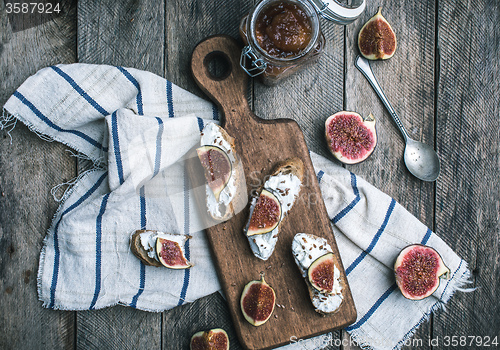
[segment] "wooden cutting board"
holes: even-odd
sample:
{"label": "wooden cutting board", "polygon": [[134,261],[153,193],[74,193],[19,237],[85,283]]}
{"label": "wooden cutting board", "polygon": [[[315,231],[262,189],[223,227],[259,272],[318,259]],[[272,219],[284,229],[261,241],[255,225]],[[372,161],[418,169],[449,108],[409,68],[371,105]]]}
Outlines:
{"label": "wooden cutting board", "polygon": [[[226,297],[237,334],[243,346],[249,349],[267,349],[289,344],[293,340],[303,339],[347,326],[356,320],[356,311],[316,176],[302,132],[295,121],[286,119],[264,120],[259,118],[250,110],[246,97],[248,77],[239,64],[241,49],[235,40],[227,36],[213,36],[199,43],[194,50],[191,63],[192,73],[198,85],[219,107],[223,114],[222,125],[235,140],[237,151],[242,160],[249,194],[259,186],[263,178],[270,173],[275,164],[291,157],[300,157],[304,163],[305,173],[302,190],[281,226],[275,252],[266,262],[253,256],[243,230],[248,217],[248,206],[230,220],[207,229],[207,235],[212,249],[219,278]],[[344,286],[343,293],[344,299],[339,310],[331,316],[323,317],[315,312],[309,298],[305,281],[301,276],[291,253],[291,243],[295,234],[301,232],[311,233],[326,238],[332,247]],[[268,322],[258,327],[249,324],[244,318],[240,309],[240,297],[245,284],[259,278],[261,271],[265,271],[265,280],[275,289],[277,306]],[[209,63],[215,59],[222,60],[227,63],[227,71],[221,76],[214,76],[209,69]]]}

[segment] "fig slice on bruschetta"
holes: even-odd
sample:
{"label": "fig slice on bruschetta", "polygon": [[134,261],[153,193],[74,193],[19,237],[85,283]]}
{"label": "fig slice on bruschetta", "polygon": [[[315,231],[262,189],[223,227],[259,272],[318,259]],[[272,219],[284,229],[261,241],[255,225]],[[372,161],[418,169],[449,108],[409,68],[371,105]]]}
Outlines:
{"label": "fig slice on bruschetta", "polygon": [[249,218],[244,231],[247,236],[252,252],[255,256],[263,260],[267,260],[272,254],[278,239],[278,235],[281,224],[291,209],[300,192],[304,175],[304,168],[302,160],[298,158],[291,158],[277,164],[274,169],[260,189],[259,196],[251,201]]}
{"label": "fig slice on bruschetta", "polygon": [[192,237],[188,235],[166,233],[153,230],[136,230],[132,235],[130,241],[130,246],[132,253],[146,265],[159,267],[163,266],[172,269],[186,269],[194,266],[186,258],[184,254],[184,246],[186,241]]}
{"label": "fig slice on bruschetta", "polygon": [[197,154],[203,170],[206,183],[206,196],[205,194],[206,207],[209,215],[213,220],[220,221],[226,221],[240,209],[236,203],[239,196],[239,192],[247,190],[242,188],[241,180],[244,180],[243,168],[236,152],[234,140],[224,129],[215,123],[211,122],[206,125],[201,132],[200,147],[196,149]]}
{"label": "fig slice on bruschetta", "polygon": [[304,233],[299,233],[294,236],[292,243],[292,254],[302,276],[305,280],[308,288],[309,296],[316,312],[322,315],[332,314],[338,310],[343,300],[342,289],[343,291],[339,268],[335,264],[334,254],[331,247],[325,238],[310,234]]}

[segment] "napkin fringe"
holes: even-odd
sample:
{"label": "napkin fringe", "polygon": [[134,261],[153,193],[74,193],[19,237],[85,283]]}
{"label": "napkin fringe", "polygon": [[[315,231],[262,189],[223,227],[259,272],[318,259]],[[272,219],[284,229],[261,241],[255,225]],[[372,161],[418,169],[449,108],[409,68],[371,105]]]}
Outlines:
{"label": "napkin fringe", "polygon": [[[22,122],[30,131],[34,133],[42,140],[48,142],[52,142],[56,141],[63,144],[73,150],[74,150],[83,155],[85,153],[74,145],[57,136],[52,136],[45,134],[41,131],[32,123],[27,120],[17,113],[16,114],[12,114],[4,108],[2,108],[2,116],[0,119],[0,130],[7,128],[11,128],[8,132],[10,137],[10,134],[16,125],[18,120]],[[80,156],[84,159],[90,160],[92,163],[96,164],[105,162],[103,156],[96,158],[84,155],[86,156]],[[103,153],[101,149],[101,154]]]}
{"label": "napkin fringe", "polygon": [[[51,234],[52,228],[57,218],[60,214],[64,206],[66,200],[73,192],[78,186],[78,183],[74,183],[76,184],[67,189],[64,196],[61,200],[58,208],[52,218],[50,227],[48,228],[45,236],[42,243],[42,248],[40,253],[38,273],[37,274],[37,289],[38,299],[43,302],[42,307],[49,308],[50,303],[48,298],[43,299],[42,280],[42,276],[43,268],[45,264],[45,258],[46,250],[49,245],[48,240],[53,237]],[[50,309],[58,310],[73,311],[78,310],[73,307],[63,308],[65,307],[59,307],[55,305]],[[84,176],[97,171],[101,171],[101,169],[93,168],[86,171],[80,177],[81,180]],[[82,308],[81,310],[88,310],[88,308]]]}
{"label": "napkin fringe", "polygon": [[[50,192],[54,200],[59,203],[64,201],[70,194],[70,189],[75,185],[85,176],[89,173],[95,171],[102,171],[107,170],[102,160],[103,158],[96,160],[92,159],[86,155],[80,153],[76,154],[71,151],[73,150],[65,150],[71,154],[71,156],[81,160],[91,161],[93,166],[89,169],[79,174],[70,180],[56,185],[52,188]],[[63,194],[58,199],[57,194],[62,187],[67,186],[64,190]]]}
{"label": "napkin fringe", "polygon": [[8,144],[12,145],[13,138],[12,137],[11,133],[14,129],[16,126],[17,122],[17,118],[13,115],[8,112],[5,108],[2,108],[2,114],[0,118],[0,130],[6,130],[6,132],[10,139],[10,143]]}
{"label": "napkin fringe", "polygon": [[430,309],[427,313],[424,314],[418,323],[409,330],[393,349],[394,350],[398,350],[405,346],[407,341],[412,338],[420,326],[422,324],[428,321],[432,314],[436,312],[441,310],[445,311],[446,310],[445,303],[440,300],[438,300]]}
{"label": "napkin fringe", "polygon": [[[400,350],[405,344],[408,340],[412,338],[420,326],[422,324],[428,321],[431,315],[436,312],[440,310],[445,310],[445,303],[440,300],[438,300],[430,309],[427,313],[424,314],[417,324],[415,324],[393,348],[392,350]],[[358,334],[355,330],[354,332],[349,333],[350,336],[356,344],[359,347],[364,350],[372,350],[375,348],[367,341],[361,340],[364,338],[362,334]]]}
{"label": "napkin fringe", "polygon": [[[466,287],[466,285],[473,283],[472,276],[467,261],[462,260],[458,268],[450,279],[440,298],[443,303],[447,303],[456,291],[467,292],[472,292],[476,290],[476,287]],[[460,276],[456,275],[460,273]]]}
{"label": "napkin fringe", "polygon": [[[476,290],[476,288],[466,288],[465,285],[473,283],[471,273],[468,266],[468,262],[462,261],[458,268],[450,279],[442,294],[440,299],[430,308],[429,312],[425,313],[418,323],[408,331],[396,346],[392,350],[399,350],[403,346],[408,344],[405,344],[408,339],[412,338],[415,333],[422,323],[426,323],[432,314],[438,311],[446,311],[446,304],[456,291],[467,292],[471,292]],[[460,272],[463,265],[463,270],[460,277],[455,277],[456,274]]]}
{"label": "napkin fringe", "polygon": [[50,136],[43,133],[39,130],[37,129],[35,125],[28,121],[24,119],[21,115],[17,114],[12,115],[6,110],[5,110],[7,114],[12,116],[12,117],[16,119],[16,124],[18,119],[20,121],[27,126],[30,131],[34,133],[42,140],[48,142],[52,142],[56,141],[66,145],[66,146],[71,147],[73,147],[72,146],[62,140],[56,139]]}
{"label": "napkin fringe", "polygon": [[[458,268],[451,277],[440,298],[431,307],[428,312],[424,314],[420,320],[413,326],[393,348],[392,350],[399,350],[404,346],[409,344],[405,343],[414,336],[420,325],[428,321],[431,315],[439,311],[446,311],[446,304],[456,291],[467,292],[471,292],[476,291],[477,287],[470,288],[465,286],[474,282],[472,280],[472,275],[469,268],[468,263],[462,260],[462,261]],[[349,333],[354,342],[363,350],[374,350],[373,346],[366,341],[363,341],[363,335],[359,334],[355,331]],[[461,273],[460,277],[456,277],[457,273]]]}

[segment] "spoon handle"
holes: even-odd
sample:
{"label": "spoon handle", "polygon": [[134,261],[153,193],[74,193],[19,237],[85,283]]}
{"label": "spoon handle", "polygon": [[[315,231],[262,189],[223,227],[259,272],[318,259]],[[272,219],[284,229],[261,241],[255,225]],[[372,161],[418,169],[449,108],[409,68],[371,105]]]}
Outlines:
{"label": "spoon handle", "polygon": [[355,61],[355,65],[363,74],[367,79],[381,100],[396,124],[403,136],[405,143],[409,137],[407,132],[403,125],[379,84],[372,71],[368,60],[358,55]]}

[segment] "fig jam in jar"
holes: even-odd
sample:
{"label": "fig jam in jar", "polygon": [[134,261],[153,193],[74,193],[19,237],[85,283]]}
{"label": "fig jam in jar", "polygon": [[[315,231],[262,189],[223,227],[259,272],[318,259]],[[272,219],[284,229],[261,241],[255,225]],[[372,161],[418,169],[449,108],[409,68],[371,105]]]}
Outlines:
{"label": "fig jam in jar", "polygon": [[270,55],[276,58],[284,58],[300,54],[307,46],[311,40],[312,30],[312,25],[310,19],[302,8],[295,4],[288,3],[281,1],[270,6],[262,11],[257,18],[255,30],[255,34],[258,45],[266,52]]}
{"label": "fig jam in jar", "polygon": [[251,76],[260,76],[265,85],[274,85],[302,68],[307,64],[314,62],[322,52],[325,40],[321,32],[318,15],[313,5],[307,0],[263,0],[254,7],[247,16],[242,19],[240,26],[240,35],[247,46],[243,49],[240,63],[243,69]]}

